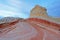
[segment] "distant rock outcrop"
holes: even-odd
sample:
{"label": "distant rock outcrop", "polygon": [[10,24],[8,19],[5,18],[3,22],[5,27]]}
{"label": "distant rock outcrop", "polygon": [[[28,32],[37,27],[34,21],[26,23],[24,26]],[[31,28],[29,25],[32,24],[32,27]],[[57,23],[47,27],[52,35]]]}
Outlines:
{"label": "distant rock outcrop", "polygon": [[1,19],[0,20],[0,24],[5,23],[13,22],[17,20],[22,20],[24,18],[14,17],[5,17]]}

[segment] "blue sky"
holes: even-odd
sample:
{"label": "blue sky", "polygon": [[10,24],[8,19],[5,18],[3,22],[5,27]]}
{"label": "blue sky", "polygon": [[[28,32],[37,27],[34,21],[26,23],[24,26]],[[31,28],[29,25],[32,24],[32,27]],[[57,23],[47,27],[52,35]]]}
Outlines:
{"label": "blue sky", "polygon": [[38,4],[39,5],[45,7],[47,9],[48,15],[55,17],[60,17],[60,0],[0,0],[0,15],[1,19],[3,17],[11,16],[15,17],[28,18],[30,13],[30,11],[34,6]]}

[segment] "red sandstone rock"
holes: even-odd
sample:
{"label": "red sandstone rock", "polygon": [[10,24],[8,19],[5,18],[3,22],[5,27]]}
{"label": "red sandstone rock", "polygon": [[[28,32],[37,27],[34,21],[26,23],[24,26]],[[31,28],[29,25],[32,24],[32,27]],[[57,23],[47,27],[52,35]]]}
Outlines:
{"label": "red sandstone rock", "polygon": [[[12,22],[12,23],[9,23],[9,25],[8,25],[9,27],[6,27],[7,29],[5,29],[5,31],[3,31],[1,29],[2,33],[0,32],[0,40],[60,40],[60,31],[59,32],[60,24],[56,24],[56,23],[55,24],[51,22],[42,19],[31,18],[23,21],[19,21],[19,22],[18,21]],[[11,25],[11,24],[14,24],[14,25]],[[47,24],[50,23],[50,24]],[[52,27],[50,28],[50,27]],[[54,27],[56,27],[54,28]],[[56,29],[58,29],[56,30]],[[52,23],[52,24],[51,23]],[[52,24],[53,24],[53,25]],[[9,25],[10,25],[10,26]],[[48,25],[49,25],[49,26]],[[56,25],[56,26],[55,25]],[[48,26],[48,27],[47,26]],[[9,28],[10,27],[10,28]]]}

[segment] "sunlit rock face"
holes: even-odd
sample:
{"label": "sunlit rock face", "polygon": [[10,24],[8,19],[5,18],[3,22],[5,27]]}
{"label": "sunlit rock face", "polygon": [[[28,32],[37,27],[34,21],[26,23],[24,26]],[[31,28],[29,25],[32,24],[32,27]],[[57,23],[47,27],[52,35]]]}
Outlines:
{"label": "sunlit rock face", "polygon": [[38,18],[42,19],[47,20],[58,23],[60,24],[60,18],[54,18],[50,16],[48,16],[47,9],[41,6],[37,5],[31,10],[30,14],[30,18]]}
{"label": "sunlit rock face", "polygon": [[[36,14],[33,15],[33,14],[30,15],[30,18],[27,19],[22,19],[22,18],[14,18],[14,17],[8,17],[3,19],[3,21],[0,23],[0,40],[60,40],[60,24],[57,21],[55,22],[55,20],[52,19],[47,20],[48,19],[47,14],[45,14],[44,12],[46,12],[46,11],[44,11],[44,10],[46,10],[46,9],[44,9],[43,7],[41,8],[43,10],[42,12],[41,15],[39,14],[39,15],[36,16]],[[35,12],[37,11],[35,8],[34,10],[31,11],[34,13],[33,11],[36,10]],[[40,10],[39,8],[41,7],[35,7]],[[46,18],[45,20],[44,18]],[[6,22],[5,20],[7,20]],[[38,15],[38,12],[37,12]],[[52,20],[50,21],[50,20]],[[43,9],[44,9],[44,10]],[[44,12],[43,11],[44,11]],[[43,14],[42,14],[43,13]],[[43,14],[44,14],[44,15]],[[41,16],[42,15],[42,16]],[[32,16],[33,16],[33,17]],[[36,16],[36,17],[35,16]],[[10,19],[10,20],[9,20]],[[54,21],[54,22],[53,21]],[[2,23],[3,22],[3,23]]]}
{"label": "sunlit rock face", "polygon": [[30,18],[35,17],[33,18],[40,17],[40,18],[43,17],[47,17],[47,11],[46,13],[47,10],[45,8],[38,5],[37,5],[31,10],[30,14]]}

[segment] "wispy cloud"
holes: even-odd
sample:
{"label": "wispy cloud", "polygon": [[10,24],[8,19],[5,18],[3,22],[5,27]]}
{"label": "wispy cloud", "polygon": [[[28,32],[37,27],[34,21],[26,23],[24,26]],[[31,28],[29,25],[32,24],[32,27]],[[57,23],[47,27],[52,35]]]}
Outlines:
{"label": "wispy cloud", "polygon": [[7,0],[5,1],[9,4],[1,4],[0,2],[0,16],[6,17],[9,16],[14,16],[19,17],[23,17],[24,14],[22,13],[20,8],[21,4],[20,6],[21,2],[18,0]]}
{"label": "wispy cloud", "polygon": [[16,15],[16,13],[14,12],[4,10],[0,10],[0,15],[5,16],[3,17],[10,16]]}
{"label": "wispy cloud", "polygon": [[7,0],[8,4],[14,7],[19,8],[20,8],[20,7],[22,3],[21,1],[17,0]]}
{"label": "wispy cloud", "polygon": [[0,10],[4,10],[11,11],[17,11],[18,9],[14,7],[12,7],[8,5],[0,4]]}
{"label": "wispy cloud", "polygon": [[6,17],[10,16],[17,17],[22,17],[22,19],[24,15],[22,13],[18,13],[9,11],[4,10],[0,10],[0,14],[1,12],[0,16]]}
{"label": "wispy cloud", "polygon": [[[2,3],[0,3],[0,16],[5,16],[3,17],[9,16],[13,16],[18,17],[27,18],[29,15],[29,13],[28,13],[31,7],[32,6],[22,1],[18,0],[6,0],[6,4]],[[28,5],[28,6],[27,7],[27,5]]]}

